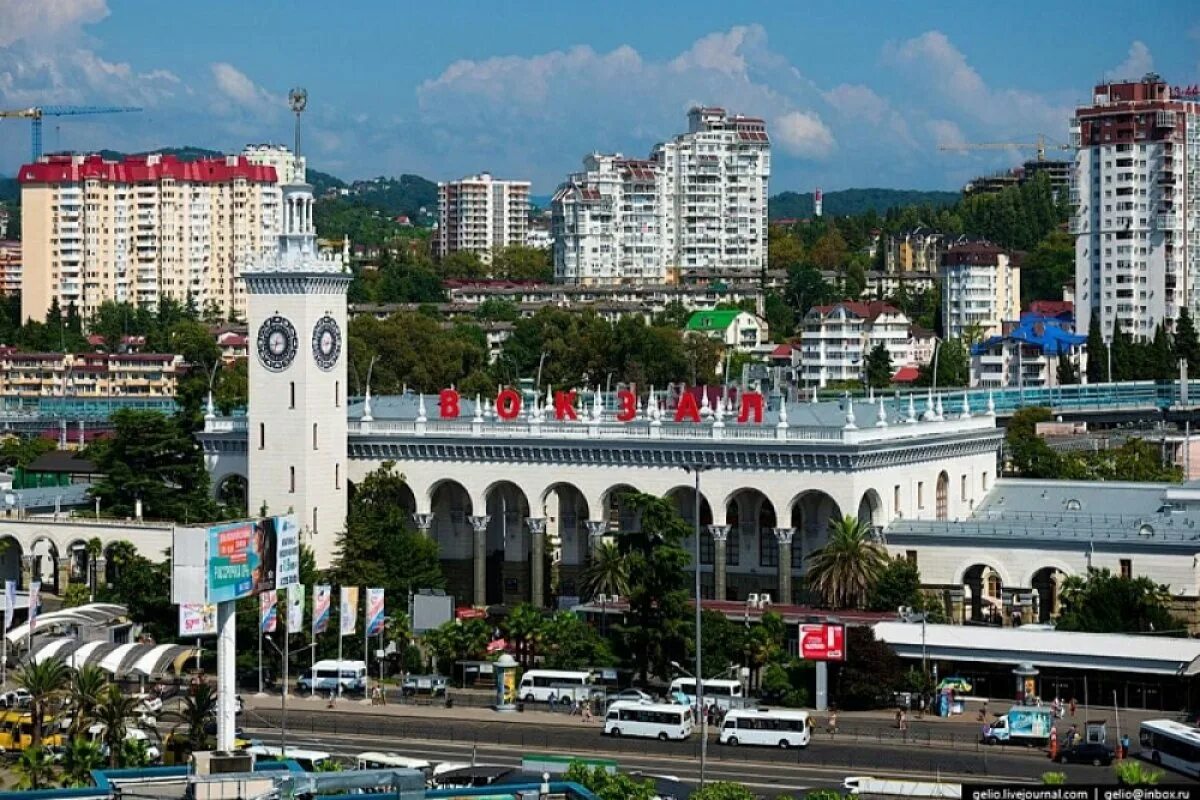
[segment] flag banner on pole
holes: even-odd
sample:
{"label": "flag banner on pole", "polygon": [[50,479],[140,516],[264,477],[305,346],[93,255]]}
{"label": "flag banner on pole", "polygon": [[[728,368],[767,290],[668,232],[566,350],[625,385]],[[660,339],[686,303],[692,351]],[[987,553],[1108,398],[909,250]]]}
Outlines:
{"label": "flag banner on pole", "polygon": [[358,587],[341,587],[340,592],[340,635],[353,635],[356,628],[356,619],[359,591]]}
{"label": "flag banner on pole", "polygon": [[5,599],[6,603],[4,615],[4,629],[5,633],[11,629],[16,598],[16,580],[7,580],[5,583]]}
{"label": "flag banner on pole", "polygon": [[315,585],[314,590],[314,597],[312,613],[312,635],[315,636],[325,632],[328,626],[330,610],[331,586],[327,585]]}
{"label": "flag banner on pole", "polygon": [[31,635],[35,629],[38,610],[38,606],[40,601],[40,595],[41,581],[32,581],[28,593],[28,618],[29,630]]}
{"label": "flag banner on pole", "polygon": [[368,588],[366,606],[366,632],[368,636],[375,636],[383,633],[384,623],[384,588]]}
{"label": "flag banner on pole", "polygon": [[303,621],[303,614],[305,598],[305,587],[300,584],[293,584],[287,587],[287,616],[286,620],[288,635],[301,632]]}
{"label": "flag banner on pole", "polygon": [[260,629],[261,633],[272,633],[276,630],[278,618],[277,613],[277,590],[267,590],[260,593]]}

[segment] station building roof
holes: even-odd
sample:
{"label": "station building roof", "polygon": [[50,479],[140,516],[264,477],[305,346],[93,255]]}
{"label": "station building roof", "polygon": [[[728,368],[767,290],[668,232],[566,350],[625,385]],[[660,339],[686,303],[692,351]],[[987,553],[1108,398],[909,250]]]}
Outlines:
{"label": "station building roof", "polygon": [[873,627],[876,638],[889,644],[902,658],[922,658],[923,652],[931,659],[1015,665],[1029,663],[1034,666],[1164,675],[1189,676],[1200,674],[1200,640],[1160,636],[1066,632],[1040,627],[1001,628],[978,626],[909,623],[898,621],[883,621]]}

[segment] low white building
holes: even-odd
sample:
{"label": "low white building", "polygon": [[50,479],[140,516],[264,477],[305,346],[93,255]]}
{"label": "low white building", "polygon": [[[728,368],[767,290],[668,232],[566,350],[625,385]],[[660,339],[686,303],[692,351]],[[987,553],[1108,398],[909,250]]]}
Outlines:
{"label": "low white building", "polygon": [[703,334],[719,341],[727,347],[743,352],[751,353],[761,351],[769,342],[768,328],[765,320],[749,312],[736,310],[696,311],[688,320],[686,332]]}
{"label": "low white building", "polygon": [[868,303],[845,301],[833,305],[813,307],[804,317],[801,335],[801,379],[805,385],[826,386],[829,382],[858,381],[862,379],[867,355],[879,343],[887,347],[894,369],[913,362],[913,350],[909,332],[910,322],[902,311],[884,302]]}

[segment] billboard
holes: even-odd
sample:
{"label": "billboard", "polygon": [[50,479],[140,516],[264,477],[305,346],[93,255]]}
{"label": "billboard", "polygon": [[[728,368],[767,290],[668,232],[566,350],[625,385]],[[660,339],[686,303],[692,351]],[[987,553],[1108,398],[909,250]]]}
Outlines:
{"label": "billboard", "polygon": [[214,526],[208,529],[207,546],[207,602],[214,603],[230,601],[299,583],[299,528],[294,514]]}
{"label": "billboard", "polygon": [[837,624],[806,624],[800,626],[800,654],[803,659],[816,661],[845,661],[845,630],[843,625]]}
{"label": "billboard", "polygon": [[179,605],[179,637],[189,637],[212,636],[217,634],[217,610],[215,605],[185,603]]}

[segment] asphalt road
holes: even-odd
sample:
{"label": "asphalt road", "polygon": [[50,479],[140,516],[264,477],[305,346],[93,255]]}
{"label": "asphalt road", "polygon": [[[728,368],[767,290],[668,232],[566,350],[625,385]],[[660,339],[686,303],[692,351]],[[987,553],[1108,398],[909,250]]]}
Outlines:
{"label": "asphalt road", "polygon": [[[688,782],[698,779],[700,743],[697,736],[684,743],[602,736],[600,725],[573,727],[455,719],[449,711],[445,719],[419,719],[290,708],[288,717],[289,743],[349,756],[368,750],[382,750],[437,760],[471,761],[507,765],[518,765],[522,754],[537,753],[573,754],[615,758],[623,768],[675,775]],[[952,747],[851,735],[832,738],[820,731],[805,750],[721,746],[712,738],[708,748],[708,778],[738,781],[765,791],[789,791],[816,786],[840,786],[844,777],[855,775],[967,782],[1038,782],[1043,771],[1064,771],[1072,783],[1110,783],[1113,779],[1111,768],[1050,764],[1043,752],[1023,747]],[[248,734],[271,742],[278,738],[278,710],[248,710],[239,721]]]}

